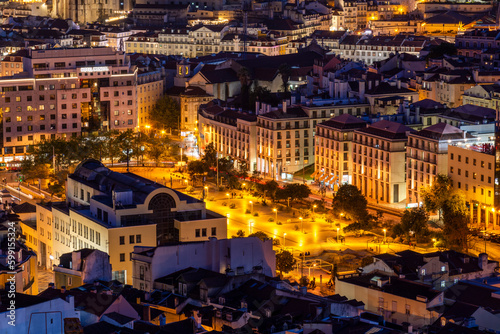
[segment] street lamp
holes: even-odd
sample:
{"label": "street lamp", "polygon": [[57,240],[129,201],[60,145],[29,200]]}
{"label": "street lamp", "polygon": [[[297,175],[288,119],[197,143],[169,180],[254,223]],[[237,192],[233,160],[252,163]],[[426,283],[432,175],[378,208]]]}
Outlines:
{"label": "street lamp", "polygon": [[249,202],[251,205],[251,214],[253,214],[253,201],[249,201]]}
{"label": "street lamp", "polygon": [[301,223],[301,229],[302,233],[304,233],[303,226],[303,218],[301,217],[299,217],[299,219]]}
{"label": "street lamp", "polygon": [[208,198],[208,190],[209,190],[208,186],[206,186],[204,187],[205,191],[205,198]]}
{"label": "street lamp", "polygon": [[273,208],[273,212],[275,212],[275,222],[278,222],[277,217],[277,211],[279,211],[275,208]]}
{"label": "street lamp", "polygon": [[229,197],[230,196],[229,193],[226,193],[226,195],[228,199],[228,202],[230,200]]}
{"label": "street lamp", "polygon": [[285,232],[283,235],[283,246],[285,249],[286,243],[286,237],[287,233]]}
{"label": "street lamp", "polygon": [[340,228],[338,226],[337,228],[337,243],[339,243],[339,232]]}
{"label": "street lamp", "polygon": [[433,243],[433,247],[435,247],[436,239],[437,238],[434,238],[432,239]]}
{"label": "street lamp", "polygon": [[255,222],[251,221],[249,223],[250,234],[254,233],[253,232],[253,229],[254,223]]}
{"label": "street lamp", "polygon": [[384,233],[384,237],[383,242],[386,243],[386,233],[387,231],[384,227],[383,231]]}
{"label": "street lamp", "polygon": [[315,213],[315,207],[316,209],[317,205],[313,205],[313,217]]}

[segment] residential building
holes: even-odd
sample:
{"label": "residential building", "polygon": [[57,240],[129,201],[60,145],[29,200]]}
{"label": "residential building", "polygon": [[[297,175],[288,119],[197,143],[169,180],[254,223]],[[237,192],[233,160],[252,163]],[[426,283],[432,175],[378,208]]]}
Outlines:
{"label": "residential building", "polygon": [[358,129],[354,131],[353,154],[353,184],[367,197],[382,203],[397,203],[404,202],[406,197],[406,146],[409,133],[416,131],[402,124],[385,120],[381,120],[365,128]]}
{"label": "residential building", "polygon": [[488,255],[483,253],[476,257],[450,250],[427,253],[423,254],[408,250],[392,254],[386,253],[374,256],[373,262],[362,268],[362,273],[367,274],[377,272],[427,284],[437,290],[444,290],[455,284],[459,281],[471,279],[484,279],[495,275],[495,269],[498,265],[498,261],[488,260]]}
{"label": "residential building", "polygon": [[335,282],[336,294],[360,301],[365,304],[365,310],[381,315],[386,320],[397,324],[401,324],[405,322],[409,323],[417,330],[425,326],[433,323],[441,315],[435,308],[443,305],[444,301],[444,294],[425,284],[377,272],[348,278],[336,277]]}
{"label": "residential building", "polygon": [[[33,295],[38,294],[38,270],[37,255],[34,251],[30,250],[22,243],[18,241],[11,241],[9,235],[9,239],[5,238],[2,241],[0,260],[1,269],[0,270],[0,290],[4,290]],[[4,231],[11,231],[11,227],[19,225],[5,218],[0,228]]]}
{"label": "residential building", "polygon": [[457,70],[432,69],[432,68],[423,73],[423,77],[417,84],[417,89],[419,93],[420,100],[427,99],[431,99],[453,108],[458,107],[462,104],[462,94],[470,88],[475,86],[476,84],[472,75],[469,71],[465,71],[461,69]]}
{"label": "residential building", "polygon": [[455,46],[457,47],[457,51],[458,55],[478,58],[485,50],[497,48],[500,44],[500,30],[478,29],[472,29],[456,36],[455,41]]}
{"label": "residential building", "polygon": [[[26,334],[30,333],[30,329],[37,328],[43,328],[48,332],[55,332],[59,333],[63,331],[64,326],[66,319],[75,318],[79,319],[79,313],[75,308],[75,303],[74,298],[70,297],[66,299],[62,298],[49,299],[34,295],[30,295],[22,293],[15,293],[14,297],[9,297],[9,292],[6,290],[0,290],[0,316],[5,319],[2,325],[2,332],[9,334]],[[10,306],[11,300],[15,300],[15,326],[12,326],[7,323],[11,311]]]}
{"label": "residential building", "polygon": [[116,13],[122,11],[130,11],[132,8],[130,1],[121,1],[116,0],[93,2],[85,0],[77,3],[66,0],[55,3],[52,7],[52,16],[55,17],[69,18],[77,23],[86,23],[100,21],[106,18],[116,16]]}
{"label": "residential building", "polygon": [[[72,174],[67,175],[66,203],[37,204],[37,226],[40,226],[38,241],[42,259],[42,265],[49,266],[63,254],[84,248],[98,249],[109,254],[113,272],[113,278],[125,283],[132,282],[132,271],[131,254],[135,245],[156,245],[183,240],[207,240],[212,236],[219,238],[227,237],[227,218],[206,209],[204,202],[131,173],[119,173],[111,171],[97,160],[86,160],[79,165]],[[196,233],[201,226],[210,233]]]}
{"label": "residential building", "polygon": [[[129,61],[124,52],[116,51],[110,48],[77,48],[69,49],[31,50],[30,55],[24,58],[24,71],[27,75],[0,78],[0,86],[4,92],[0,98],[1,111],[3,112],[3,154],[24,155],[27,147],[45,139],[56,138],[66,138],[79,135],[83,131],[105,130],[109,129],[124,130],[133,128],[137,125],[136,98],[137,73],[134,67],[129,67]],[[97,124],[97,129],[92,127],[91,124]]]}
{"label": "residential building", "polygon": [[23,57],[21,56],[12,55],[8,55],[3,57],[0,61],[0,77],[8,76],[12,76],[18,73],[23,72]]}
{"label": "residential building", "polygon": [[257,116],[254,114],[224,107],[218,105],[213,102],[208,103],[200,106],[198,117],[199,139],[200,137],[200,148],[203,152],[208,144],[213,144],[220,157],[227,157],[234,161],[236,168],[243,168],[251,172],[257,170]]}
{"label": "residential building", "polygon": [[314,176],[315,180],[335,190],[333,185],[352,184],[354,171],[353,166],[353,149],[354,131],[358,129],[366,127],[366,122],[359,118],[348,114],[345,114],[335,117],[329,120],[318,124],[316,129],[315,158],[315,169]]}
{"label": "residential building", "polygon": [[474,140],[462,140],[462,145],[458,146],[449,146],[448,151],[448,174],[452,179],[454,187],[458,189],[464,194],[470,213],[472,224],[482,229],[494,230],[499,228],[500,221],[498,218],[498,213],[496,209],[498,205],[497,198],[495,195],[495,150],[492,142],[486,142]]}
{"label": "residential building", "polygon": [[462,98],[462,104],[470,104],[496,110],[500,107],[500,85],[494,84],[486,84],[474,86],[464,91]]}
{"label": "residential building", "polygon": [[136,89],[137,101],[137,126],[143,128],[147,125],[151,125],[152,121],[151,114],[157,102],[163,95],[165,91],[165,81],[160,70],[148,71],[139,70],[137,73],[137,85]]}
{"label": "residential building", "polygon": [[62,254],[59,258],[59,265],[53,268],[55,281],[55,288],[60,289],[64,287],[68,289],[76,288],[82,285],[91,283],[92,284],[96,281],[110,281],[112,276],[112,270],[108,254],[96,249],[91,249],[85,248],[70,253]]}
{"label": "residential building", "polygon": [[190,86],[186,87],[173,87],[168,90],[166,94],[178,102],[180,109],[180,118],[179,120],[181,129],[187,131],[196,131],[198,127],[198,111],[201,105],[205,104],[211,100],[211,96],[205,92],[202,88],[195,86]]}
{"label": "residential building", "polygon": [[432,186],[438,174],[448,174],[448,148],[457,144],[468,140],[473,141],[474,137],[454,126],[444,123],[438,123],[416,132],[408,134],[408,142],[406,150],[406,166],[407,182],[406,187],[407,191],[406,198],[407,206],[418,206],[422,205],[422,200],[420,194],[421,189]]}
{"label": "residential building", "polygon": [[239,275],[258,272],[274,278],[276,267],[275,253],[272,247],[272,240],[268,239],[264,241],[255,237],[243,238],[221,239],[211,238],[207,241],[199,242],[192,242],[174,245],[169,245],[154,247],[136,246],[132,254],[133,268],[133,287],[150,292],[154,288],[152,283],[159,278],[186,268],[187,262],[191,267],[207,269],[215,272]]}

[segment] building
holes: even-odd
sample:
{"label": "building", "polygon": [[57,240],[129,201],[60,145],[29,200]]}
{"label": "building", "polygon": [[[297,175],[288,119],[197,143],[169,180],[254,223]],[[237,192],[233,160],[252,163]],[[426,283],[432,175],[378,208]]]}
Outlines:
{"label": "building", "polygon": [[476,85],[476,83],[472,75],[469,71],[460,69],[454,70],[448,70],[432,68],[423,73],[423,78],[418,80],[417,88],[420,100],[429,99],[439,102],[453,108],[458,107],[462,104],[462,95],[467,90]]}
{"label": "building", "polygon": [[452,179],[454,187],[458,189],[464,194],[467,205],[470,210],[471,219],[471,223],[481,229],[494,230],[499,228],[500,221],[498,218],[498,211],[496,210],[498,203],[495,194],[494,184],[495,176],[495,150],[492,143],[477,142],[476,140],[470,140],[470,143],[463,142],[461,146],[449,146],[447,159],[448,169],[448,174]]}
{"label": "building", "polygon": [[443,292],[438,291],[427,285],[422,283],[388,275],[382,272],[374,272],[369,274],[347,278],[337,277],[335,281],[336,294],[365,303],[365,310],[375,313],[384,317],[384,320],[390,321],[397,324],[401,324],[405,322],[409,323],[417,330],[425,326],[433,323],[439,317],[440,313],[434,309],[444,304],[444,297]]}
{"label": "building", "polygon": [[353,183],[367,197],[382,203],[396,203],[403,202],[406,197],[406,146],[409,133],[416,131],[402,124],[385,120],[381,120],[365,128],[358,129],[354,131],[353,154]]}
{"label": "building", "polygon": [[149,291],[153,289],[153,283],[156,279],[186,268],[186,264],[192,267],[206,269],[220,273],[238,275],[258,272],[274,278],[276,267],[275,253],[270,239],[263,241],[255,237],[243,238],[221,239],[211,238],[207,241],[199,242],[192,242],[175,245],[168,245],[155,247],[135,246],[132,256],[134,274],[133,287],[139,289]]}
{"label": "building", "polygon": [[[50,299],[22,293],[15,293],[15,297],[9,297],[8,291],[4,290],[0,290],[0,316],[5,319],[2,325],[2,332],[9,334],[26,334],[30,333],[30,328],[43,328],[48,332],[55,332],[59,333],[63,331],[65,320],[72,318],[79,318],[79,314],[75,307],[74,298],[70,297],[65,299],[63,298]],[[11,312],[9,309],[11,300],[15,300],[15,326],[8,325],[7,321]]]}
{"label": "building", "polygon": [[234,161],[236,167],[245,169],[253,173],[257,168],[257,115],[233,109],[225,108],[214,103],[210,102],[201,106],[199,110],[198,119],[199,125],[200,148],[203,152],[208,144],[213,143],[214,147],[222,157],[227,157]]}
{"label": "building", "polygon": [[23,57],[21,56],[9,55],[3,57],[0,61],[0,77],[8,76],[12,76],[23,71]]}
{"label": "building", "polygon": [[[72,174],[68,174],[65,203],[37,204],[38,243],[41,251],[42,265],[50,267],[62,254],[86,248],[97,249],[109,254],[113,272],[113,278],[125,283],[132,282],[132,271],[131,254],[136,245],[156,245],[183,240],[207,240],[212,236],[219,238],[227,237],[227,218],[206,209],[204,202],[131,173],[123,173],[112,172],[97,160],[86,160],[79,165]],[[204,228],[205,233],[196,230]]]}
{"label": "building", "polygon": [[[2,242],[2,246],[0,258],[0,289],[26,294],[34,295],[38,294],[38,276],[37,271],[38,269],[37,254],[18,241],[14,242],[13,247],[11,247],[12,241],[6,237]],[[4,221],[1,227],[2,231],[8,231],[8,227],[17,226],[13,221]],[[14,254],[10,254],[12,250]],[[13,255],[13,258],[8,256]]]}
{"label": "building", "polygon": [[495,271],[498,266],[498,261],[488,260],[488,255],[484,253],[476,257],[450,250],[422,254],[408,250],[392,254],[387,253],[374,256],[373,263],[369,264],[362,268],[362,273],[367,274],[377,272],[427,284],[437,290],[444,290],[462,280],[477,279],[484,279],[495,275]]}
{"label": "building", "polygon": [[60,289],[64,287],[68,289],[76,288],[89,283],[94,283],[94,281],[110,281],[112,276],[112,269],[109,260],[109,255],[99,250],[85,248],[70,253],[62,254],[59,258],[59,265],[53,268],[55,280],[55,288]]}
{"label": "building", "polygon": [[344,114],[318,124],[316,129],[315,156],[315,168],[314,177],[316,181],[333,189],[334,185],[349,184],[353,184],[353,149],[354,131],[366,127],[366,122],[359,118],[348,114]]}
{"label": "building", "polygon": [[0,86],[2,90],[0,97],[1,112],[3,112],[3,154],[24,155],[27,146],[49,138],[65,138],[76,136],[85,131],[106,130],[114,129],[119,130],[133,129],[137,124],[136,105],[137,72],[135,67],[131,67],[125,53],[108,48],[77,48],[69,49],[31,50],[30,55],[24,58],[24,71],[27,75],[0,78]]}
{"label": "building", "polygon": [[462,102],[465,106],[465,104],[470,104],[496,110],[500,107],[500,85],[494,84],[486,84],[484,85],[478,85],[465,90],[462,96]]}
{"label": "building", "polygon": [[66,0],[52,4],[52,16],[55,17],[69,18],[77,23],[90,23],[98,21],[103,21],[108,18],[116,16],[118,12],[129,11],[132,9],[130,1],[106,0],[105,1],[99,0],[98,3],[85,0],[78,3]]}
{"label": "building", "polygon": [[136,87],[137,95],[137,126],[143,129],[146,125],[150,125],[153,121],[151,117],[151,113],[159,99],[162,98],[165,91],[165,80],[160,70],[149,71],[143,70],[139,70],[137,73],[137,89]]}
{"label": "building", "polygon": [[420,206],[422,202],[420,195],[420,189],[432,186],[438,174],[448,174],[448,148],[466,140],[472,141],[474,137],[458,128],[446,123],[437,123],[437,124],[427,127],[420,131],[408,134],[408,142],[406,152],[407,159],[406,163],[407,183],[406,187],[407,191],[406,198],[407,206]]}

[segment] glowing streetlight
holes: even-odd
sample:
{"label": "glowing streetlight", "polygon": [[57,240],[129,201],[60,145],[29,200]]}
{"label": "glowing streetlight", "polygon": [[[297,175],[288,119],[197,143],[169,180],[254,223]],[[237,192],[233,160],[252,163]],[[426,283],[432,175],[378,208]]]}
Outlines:
{"label": "glowing streetlight", "polygon": [[275,208],[273,208],[273,212],[275,213],[275,222],[278,222],[277,217],[277,211],[279,211]]}
{"label": "glowing streetlight", "polygon": [[313,217],[315,213],[315,208],[317,208],[317,207],[316,203],[314,206],[313,204]]}
{"label": "glowing streetlight", "polygon": [[251,205],[251,212],[253,215],[253,201],[249,201],[249,202]]}
{"label": "glowing streetlight", "polygon": [[283,235],[283,246],[285,249],[286,243],[286,237],[287,233],[285,232]]}
{"label": "glowing streetlight", "polygon": [[339,241],[339,232],[340,228],[338,226],[337,228],[337,244]]}
{"label": "glowing streetlight", "polygon": [[301,223],[301,227],[302,233],[304,233],[303,226],[303,218],[301,217],[299,217],[299,219]]}
{"label": "glowing streetlight", "polygon": [[383,230],[384,234],[384,238],[383,242],[386,243],[386,233],[388,231],[384,228]]}
{"label": "glowing streetlight", "polygon": [[205,191],[205,198],[208,198],[208,193],[209,189],[208,186],[206,186],[204,187]]}

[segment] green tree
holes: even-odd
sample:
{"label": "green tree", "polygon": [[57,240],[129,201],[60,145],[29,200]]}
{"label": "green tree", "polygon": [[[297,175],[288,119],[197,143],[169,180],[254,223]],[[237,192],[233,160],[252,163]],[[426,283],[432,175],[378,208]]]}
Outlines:
{"label": "green tree", "polygon": [[342,184],[339,188],[332,201],[332,205],[334,213],[339,214],[344,214],[347,219],[351,219],[355,221],[360,221],[365,220],[368,215],[367,205],[367,201],[365,197],[361,192],[356,186],[347,184]]}
{"label": "green tree", "polygon": [[232,238],[244,238],[245,236],[245,232],[242,230],[238,230],[236,234],[237,235],[233,235]]}
{"label": "green tree", "polygon": [[102,140],[103,157],[105,157],[111,161],[111,166],[114,166],[114,161],[119,159],[122,154],[120,143],[118,138],[119,132],[115,130],[106,132],[102,135],[103,141]]}
{"label": "green tree", "polygon": [[274,94],[271,93],[271,90],[266,87],[258,86],[257,86],[250,92],[249,103],[249,109],[255,111],[256,103],[258,101],[261,103],[275,105],[279,103],[279,101]]}
{"label": "green tree", "polygon": [[191,180],[195,181],[200,177],[206,174],[209,170],[207,166],[204,162],[197,160],[192,160],[194,161],[189,161],[187,165],[187,172],[189,175]]}
{"label": "green tree", "polygon": [[206,163],[208,168],[216,167],[217,157],[217,152],[213,143],[210,143],[205,147],[204,154],[201,160],[205,163]]}
{"label": "green tree", "polygon": [[165,95],[157,101],[154,107],[151,112],[151,119],[154,120],[155,126],[157,128],[162,128],[167,123],[171,128],[178,129],[180,113],[180,108],[177,102],[170,97]]}
{"label": "green tree", "polygon": [[241,67],[238,71],[237,75],[240,81],[241,87],[241,99],[242,101],[241,106],[244,110],[248,110],[249,108],[249,99],[250,91],[251,79],[249,70],[245,67]]}
{"label": "green tree", "polygon": [[262,240],[263,241],[268,240],[269,238],[269,236],[265,233],[261,231],[256,231],[258,232],[253,233],[247,236],[250,237],[256,237]]}
{"label": "green tree", "polygon": [[274,200],[275,198],[276,192],[279,188],[279,184],[274,180],[269,180],[264,184],[258,183],[257,186],[257,190],[264,198],[267,196]]}
{"label": "green tree", "polygon": [[398,235],[405,235],[409,239],[412,232],[418,237],[422,238],[428,234],[428,228],[427,224],[429,217],[426,211],[423,208],[419,207],[417,208],[413,208],[409,210],[405,210],[401,218],[401,223],[396,225],[393,230],[394,234]]}
{"label": "green tree", "polygon": [[119,146],[121,150],[121,154],[123,158],[126,158],[127,166],[128,169],[130,161],[130,160],[133,155],[134,150],[135,148],[137,152],[136,140],[135,139],[136,135],[134,133],[131,129],[126,130],[126,131],[119,133],[116,139],[115,143],[119,144]]}
{"label": "green tree", "polygon": [[166,159],[169,155],[171,142],[169,138],[164,136],[159,137],[151,136],[146,143],[146,153],[149,158],[155,162],[157,167],[162,159]]}
{"label": "green tree", "polygon": [[427,212],[433,212],[437,211],[439,215],[439,219],[443,218],[442,217],[442,210],[446,203],[451,197],[454,191],[452,186],[452,182],[451,177],[445,174],[438,174],[435,179],[434,183],[429,187],[424,187],[420,190],[420,194],[423,201],[424,207]]}
{"label": "green tree", "polygon": [[291,74],[292,70],[289,64],[285,63],[284,63],[279,66],[278,71],[281,77],[285,94],[287,94],[289,90],[288,84]]}
{"label": "green tree", "polygon": [[469,211],[466,206],[464,196],[460,193],[454,193],[443,206],[443,219],[444,225],[443,234],[448,248],[467,253],[469,249],[469,244],[468,244],[470,232],[468,228],[468,224],[470,221]]}
{"label": "green tree", "polygon": [[285,250],[282,250],[282,251],[276,254],[276,269],[280,271],[280,276],[283,272],[287,273],[293,270],[293,269],[296,264],[296,260],[290,252]]}
{"label": "green tree", "polygon": [[36,164],[30,159],[24,159],[21,163],[21,173],[24,177],[24,180],[27,182],[37,181],[39,179],[46,179],[49,177],[50,171],[49,165],[41,163]]}
{"label": "green tree", "polygon": [[294,201],[300,199],[308,198],[311,193],[310,189],[307,185],[303,184],[295,183],[289,183],[287,184],[286,184],[283,190],[284,191],[287,198],[290,197],[291,201]]}

